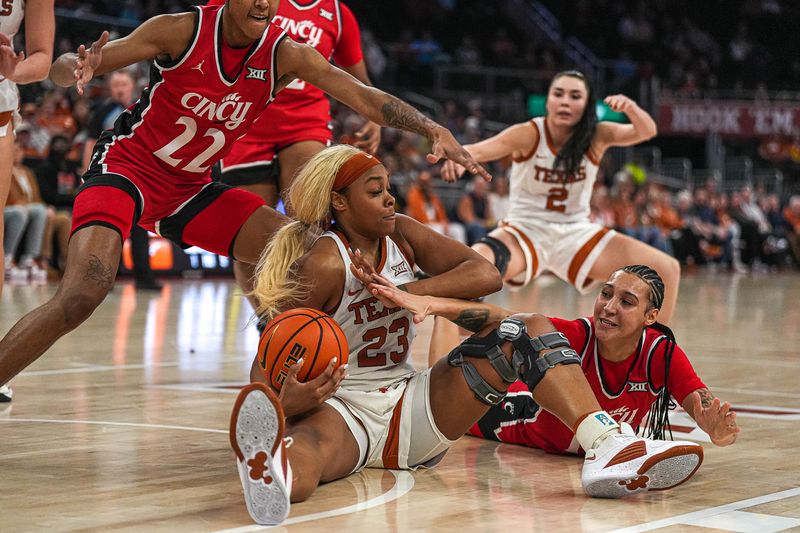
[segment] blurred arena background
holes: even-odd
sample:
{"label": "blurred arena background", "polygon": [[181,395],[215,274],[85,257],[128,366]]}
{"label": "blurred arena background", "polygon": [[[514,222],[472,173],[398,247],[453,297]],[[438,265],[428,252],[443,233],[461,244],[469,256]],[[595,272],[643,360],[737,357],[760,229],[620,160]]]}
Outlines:
{"label": "blurred arena background", "polygon": [[[393,91],[452,130],[463,144],[482,139],[526,118],[543,114],[547,85],[555,71],[578,67],[593,80],[599,101],[607,94],[623,93],[634,99],[658,121],[659,136],[638,147],[610,150],[604,159],[593,197],[593,218],[677,256],[689,274],[696,268],[741,272],[798,269],[800,255],[800,185],[800,42],[795,36],[800,23],[800,7],[794,2],[774,0],[710,1],[577,1],[573,2],[508,0],[499,2],[405,0],[388,6],[380,2],[348,1],[362,27],[362,43],[371,77],[376,86]],[[18,142],[25,152],[25,163],[36,172],[45,201],[66,216],[82,165],[83,147],[93,115],[108,97],[107,76],[93,81],[86,98],[47,82],[21,87],[23,123],[17,128]],[[400,208],[413,213],[405,201],[411,188],[429,189],[443,206],[433,221],[456,227],[453,234],[473,241],[501,219],[507,206],[505,174],[510,162],[495,164],[492,170],[499,179],[490,187],[473,187],[468,178],[450,186],[438,179],[438,168],[425,163],[425,139],[385,129],[379,155],[388,164]],[[192,2],[170,1],[85,2],[58,0],[55,56],[70,51],[109,28],[113,35],[124,35],[145,19],[158,13],[184,11]],[[185,253],[151,234],[151,265],[157,273],[192,275],[203,271],[228,272],[229,261],[194,249]],[[355,131],[362,120],[337,104],[333,123],[338,139]],[[47,162],[51,143],[64,135],[71,145],[57,172]],[[52,279],[60,267],[57,237],[45,261]],[[466,203],[488,203],[486,219],[476,218]],[[132,69],[139,90],[147,84],[147,66]],[[624,120],[600,104],[597,115],[604,120]],[[31,277],[18,269],[9,271],[13,281],[23,282]],[[130,254],[126,251],[123,273],[131,270]]]}

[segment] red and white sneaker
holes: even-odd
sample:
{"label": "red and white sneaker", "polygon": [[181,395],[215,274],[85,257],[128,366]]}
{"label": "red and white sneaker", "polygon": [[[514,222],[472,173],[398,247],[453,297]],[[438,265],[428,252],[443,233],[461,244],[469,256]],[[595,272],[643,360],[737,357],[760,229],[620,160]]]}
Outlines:
{"label": "red and white sneaker", "polygon": [[237,456],[237,466],[244,493],[246,505],[250,515],[255,522],[262,525],[277,525],[284,521],[289,514],[292,479],[292,472],[289,464],[283,435],[284,431],[284,414],[278,398],[269,387],[261,383],[252,383],[241,390],[238,396],[231,416],[230,439],[232,447]]}
{"label": "red and white sneaker", "polygon": [[675,441],[653,440],[637,437],[630,425],[623,423],[619,434],[610,435],[596,447],[586,452],[582,476],[583,489],[589,496],[605,498],[619,498],[640,492],[651,490],[665,490],[677,486],[690,478],[703,462],[703,449],[701,445],[686,441]]}

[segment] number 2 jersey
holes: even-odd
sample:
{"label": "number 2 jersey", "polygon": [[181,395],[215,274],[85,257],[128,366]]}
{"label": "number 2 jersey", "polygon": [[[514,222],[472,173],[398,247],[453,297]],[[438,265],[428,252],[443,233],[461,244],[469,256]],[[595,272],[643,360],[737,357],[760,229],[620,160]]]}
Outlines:
{"label": "number 2 jersey", "polygon": [[[581,355],[583,372],[601,407],[620,423],[625,422],[636,428],[640,425],[663,387],[665,355],[668,343],[666,335],[653,328],[645,328],[634,352],[621,362],[611,362],[598,355],[593,318],[570,320],[550,318],[556,329],[565,334],[571,344]],[[535,404],[525,383],[517,382],[510,386],[508,395],[501,403],[495,406],[470,430],[470,434],[494,440],[540,448],[550,452],[579,453],[579,446],[572,431],[556,417]],[[680,405],[690,393],[705,386],[696,374],[685,353],[679,346],[675,346],[670,365],[668,390]]]}
{"label": "number 2 jersey", "polygon": [[140,99],[120,116],[114,126],[112,139],[96,149],[92,159],[98,158],[104,173],[119,174],[133,181],[144,196],[145,219],[161,219],[173,212],[183,200],[182,192],[210,182],[210,167],[229,151],[233,143],[244,135],[274,97],[273,91],[276,84],[276,57],[279,44],[286,35],[284,31],[270,22],[261,38],[246,49],[233,49],[225,43],[222,34],[222,6],[204,6],[197,8],[194,33],[186,50],[170,64],[155,59],[151,69],[151,80]]}
{"label": "number 2 jersey", "polygon": [[[330,314],[345,332],[349,347],[348,376],[342,384],[343,389],[373,391],[414,375],[415,371],[409,360],[409,349],[416,331],[411,313],[401,308],[387,308],[373,296],[350,271],[351,262],[347,252],[349,245],[345,235],[335,230],[324,233],[320,238],[330,238],[335,241],[345,267],[345,283],[340,302],[335,311]],[[414,281],[413,264],[390,237],[384,237],[381,241],[380,263],[375,270],[397,286]]]}
{"label": "number 2 jersey", "polygon": [[597,175],[599,162],[590,150],[583,156],[578,169],[574,174],[568,174],[562,170],[553,170],[556,154],[544,116],[529,120],[529,126],[538,129],[539,139],[538,144],[522,157],[513,161],[509,175],[510,195],[510,208],[507,221],[521,223],[533,219],[565,223],[569,222],[588,221],[592,191]]}

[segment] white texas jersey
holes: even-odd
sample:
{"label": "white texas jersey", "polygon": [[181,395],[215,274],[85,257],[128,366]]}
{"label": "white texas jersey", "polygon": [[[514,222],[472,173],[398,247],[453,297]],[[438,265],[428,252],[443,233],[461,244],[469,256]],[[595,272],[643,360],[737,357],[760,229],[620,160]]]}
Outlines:
{"label": "white texas jersey", "polygon": [[[0,0],[0,31],[10,38],[13,41],[15,35],[18,31],[24,18],[25,6],[25,0]],[[13,111],[17,109],[19,105],[19,100],[18,91],[15,84],[5,79],[0,84],[0,112],[7,111]]]}
{"label": "white texas jersey", "polygon": [[[372,391],[413,375],[415,371],[409,360],[410,346],[415,335],[415,327],[412,314],[401,308],[385,308],[350,271],[350,261],[347,251],[349,245],[344,235],[334,230],[324,233],[320,238],[330,238],[335,241],[345,267],[346,278],[340,302],[332,317],[343,329],[349,345],[348,377],[342,383],[343,388],[353,390]],[[397,285],[414,281],[413,266],[395,242],[388,237],[384,237],[381,242],[380,264],[375,270]]]}
{"label": "white texas jersey", "polygon": [[544,117],[536,117],[528,123],[539,131],[539,141],[524,158],[514,160],[510,172],[510,208],[507,220],[512,223],[535,219],[562,223],[588,220],[592,190],[597,174],[599,162],[589,151],[585,154],[576,173],[568,176],[563,170],[553,170],[556,154]]}

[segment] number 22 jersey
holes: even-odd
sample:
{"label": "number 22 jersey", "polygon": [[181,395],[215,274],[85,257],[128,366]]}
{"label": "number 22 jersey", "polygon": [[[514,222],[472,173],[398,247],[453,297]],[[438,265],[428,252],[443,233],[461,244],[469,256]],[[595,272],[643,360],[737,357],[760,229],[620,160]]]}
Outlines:
{"label": "number 22 jersey", "polygon": [[210,182],[210,167],[229,151],[233,143],[244,135],[274,97],[274,89],[277,80],[276,57],[279,44],[287,36],[283,30],[270,23],[261,38],[245,50],[235,50],[225,43],[222,34],[223,6],[204,6],[197,8],[194,33],[187,49],[171,63],[155,60],[151,69],[150,84],[138,101],[123,113],[115,123],[111,142],[103,143],[93,156],[102,166],[103,172],[122,175],[134,182],[145,196],[145,200],[158,198],[158,213],[148,213],[148,217],[161,218],[170,214],[177,206],[170,205],[169,198],[178,198],[182,191]]}

